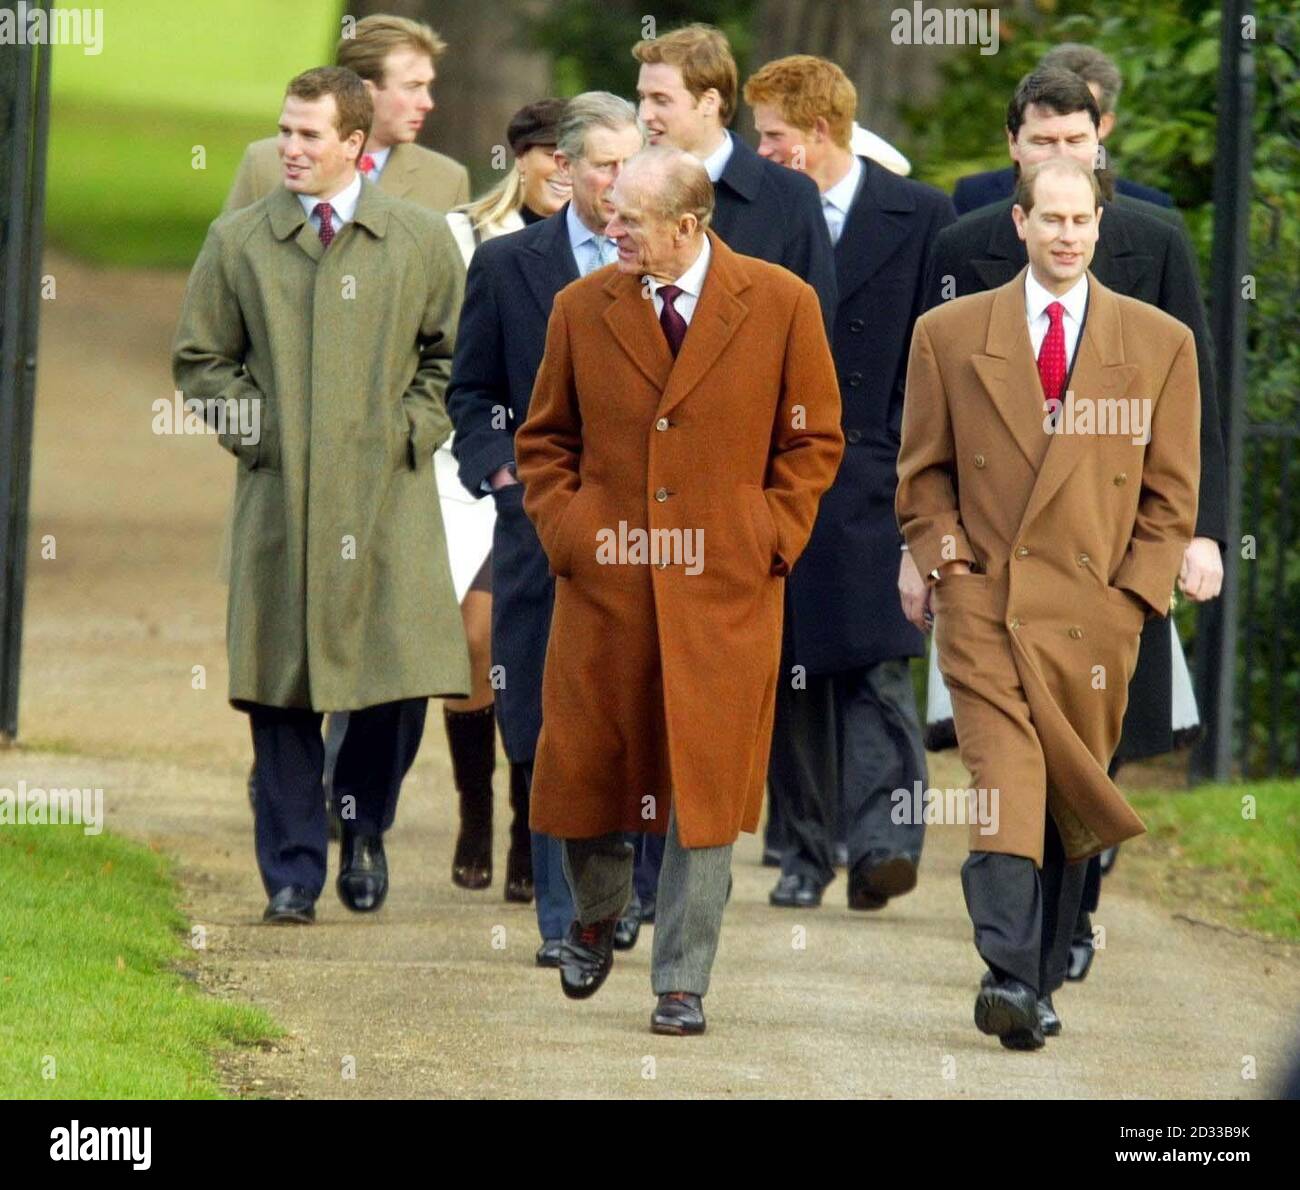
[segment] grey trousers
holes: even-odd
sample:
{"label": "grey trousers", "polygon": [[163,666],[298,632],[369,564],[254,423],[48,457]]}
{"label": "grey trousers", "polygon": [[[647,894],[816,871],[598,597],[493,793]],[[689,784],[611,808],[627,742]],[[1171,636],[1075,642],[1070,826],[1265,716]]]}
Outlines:
{"label": "grey trousers", "polygon": [[[657,995],[675,991],[706,995],[712,966],[716,955],[729,881],[733,845],[689,849],[682,846],[678,837],[674,802],[670,812],[663,861],[659,879],[651,968],[653,992]],[[564,840],[564,870],[574,897],[578,922],[586,925],[621,913],[632,898],[635,851],[622,832],[584,839]]]}

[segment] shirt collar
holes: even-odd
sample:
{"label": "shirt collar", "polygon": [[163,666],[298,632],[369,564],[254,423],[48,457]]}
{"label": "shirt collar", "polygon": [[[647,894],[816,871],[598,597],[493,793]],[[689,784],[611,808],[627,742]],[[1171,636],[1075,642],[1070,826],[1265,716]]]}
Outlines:
{"label": "shirt collar", "polygon": [[854,154],[850,169],[843,178],[828,189],[822,195],[823,204],[832,206],[846,217],[856,195],[863,172],[863,166],[860,159]]}
{"label": "shirt collar", "polygon": [[386,148],[375,151],[369,154],[374,162],[376,173],[382,173],[388,159],[391,154],[393,147],[391,145]]}
{"label": "shirt collar", "polygon": [[576,251],[582,245],[595,238],[596,234],[587,227],[577,215],[574,203],[570,201],[566,208],[566,224],[571,247]]}
{"label": "shirt collar", "polygon": [[[678,278],[672,283],[685,294],[695,298],[699,298],[709,265],[711,254],[711,246],[707,233],[703,238],[702,248],[694,263]],[[665,283],[651,279],[652,290],[656,293]]]}
{"label": "shirt collar", "polygon": [[734,150],[734,145],[730,133],[724,129],[722,143],[708,157],[701,159],[711,181],[715,184],[719,181]]}
{"label": "shirt collar", "polygon": [[1025,292],[1026,296],[1026,310],[1030,323],[1040,317],[1052,302],[1059,301],[1067,313],[1078,324],[1082,323],[1088,295],[1088,276],[1086,270],[1071,289],[1058,298],[1034,279],[1032,267],[1026,270]]}
{"label": "shirt collar", "polygon": [[306,215],[310,218],[319,202],[328,201],[340,225],[346,224],[353,219],[361,191],[362,181],[360,173],[355,173],[351,183],[331,199],[323,199],[319,197],[299,193],[297,196]]}

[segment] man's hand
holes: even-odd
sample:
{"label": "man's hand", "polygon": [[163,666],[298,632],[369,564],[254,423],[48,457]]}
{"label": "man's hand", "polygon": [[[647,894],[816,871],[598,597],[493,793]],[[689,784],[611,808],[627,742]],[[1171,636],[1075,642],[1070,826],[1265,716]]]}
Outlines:
{"label": "man's hand", "polygon": [[1193,602],[1203,602],[1216,598],[1221,592],[1224,573],[1220,545],[1212,539],[1204,537],[1195,537],[1186,549],[1178,580],[1179,589]]}
{"label": "man's hand", "polygon": [[489,485],[493,491],[519,482],[509,465],[503,465],[494,472],[489,478]]}
{"label": "man's hand", "polygon": [[922,632],[928,632],[931,623],[930,612],[930,587],[921,576],[910,551],[902,551],[898,581],[902,609],[907,620]]}

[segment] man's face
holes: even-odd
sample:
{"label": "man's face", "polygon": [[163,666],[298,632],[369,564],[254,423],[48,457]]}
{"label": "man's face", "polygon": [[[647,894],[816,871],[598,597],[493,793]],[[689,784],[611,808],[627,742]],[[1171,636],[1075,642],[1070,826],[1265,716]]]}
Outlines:
{"label": "man's face", "polygon": [[682,245],[678,222],[659,215],[655,209],[652,181],[641,173],[619,179],[612,188],[611,195],[614,213],[604,232],[615,241],[618,251],[616,266],[619,272],[639,275],[649,274],[668,281],[679,275],[675,262]]}
{"label": "man's face", "polygon": [[811,132],[797,128],[783,119],[776,105],[758,104],[753,107],[754,123],[760,138],[758,148],[759,155],[776,163],[797,170],[808,170],[817,163],[822,145],[815,144]]}
{"label": "man's face", "polygon": [[382,89],[366,79],[366,86],[371,96],[374,112],[370,139],[375,148],[385,148],[396,144],[414,142],[426,117],[435,107],[431,92],[436,73],[431,58],[412,48],[392,51],[385,59]]}
{"label": "man's face", "polygon": [[1053,172],[1039,177],[1035,183],[1033,208],[1027,216],[1019,205],[1013,206],[1012,215],[1020,238],[1025,243],[1029,260],[1039,281],[1060,294],[1065,292],[1090,265],[1098,241],[1101,212],[1095,205],[1092,188],[1084,178],[1063,173]]}
{"label": "man's face", "polygon": [[619,176],[624,162],[643,147],[642,135],[637,126],[630,125],[617,129],[595,126],[588,129],[585,136],[583,157],[572,161],[558,151],[555,156],[560,168],[560,181],[568,180],[572,187],[572,199],[576,213],[584,225],[595,231],[601,230],[615,213],[609,192]]}
{"label": "man's face", "polygon": [[345,140],[340,138],[336,124],[337,106],[333,96],[327,94],[311,101],[286,95],[280,116],[277,146],[282,165],[282,180],[289,191],[309,195],[332,194],[346,185],[363,144],[363,134],[357,129]]}
{"label": "man's face", "polygon": [[668,64],[641,64],[637,82],[638,114],[651,144],[666,144],[692,152],[716,139],[716,132],[721,126],[717,116],[716,92],[709,91],[697,101],[683,84],[680,68]]}
{"label": "man's face", "polygon": [[1049,109],[1037,104],[1029,104],[1026,109],[1021,127],[1014,138],[1008,131],[1009,155],[1022,169],[1056,155],[1069,155],[1091,169],[1095,167],[1098,144],[1097,131],[1087,111],[1082,110],[1065,115],[1057,115]]}

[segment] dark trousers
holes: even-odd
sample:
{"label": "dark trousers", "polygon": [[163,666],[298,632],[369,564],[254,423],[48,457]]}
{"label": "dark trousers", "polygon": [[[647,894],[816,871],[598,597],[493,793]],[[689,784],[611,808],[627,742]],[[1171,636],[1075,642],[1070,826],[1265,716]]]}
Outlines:
{"label": "dark trousers", "polygon": [[[573,899],[563,868],[563,842],[557,838],[534,831],[530,834],[535,906],[539,933],[543,941],[564,938],[575,915]],[[533,761],[516,764],[524,774],[531,794]]]}
{"label": "dark trousers", "polygon": [[1039,996],[1052,993],[1063,984],[1068,962],[1069,948],[1080,905],[1087,866],[1086,860],[1067,864],[1057,828],[1049,812],[1046,818],[1044,853],[1041,871],[1029,858],[990,852],[972,852],[962,867],[962,885],[973,926],[976,949],[998,978],[1010,976],[1030,986]]}
{"label": "dark trousers", "polygon": [[[810,675],[795,719],[787,720],[781,741],[774,735],[773,758],[779,757],[784,779],[773,783],[781,792],[788,843],[782,864],[783,873],[804,875],[823,886],[833,879],[833,847],[841,812],[851,868],[860,863],[870,866],[899,853],[918,863],[924,843],[924,823],[896,823],[893,819],[895,789],[907,790],[910,799],[915,782],[927,785],[926,762],[909,666],[905,659],[892,659],[830,675]],[[811,747],[827,747],[832,763],[827,766],[810,756]]]}
{"label": "dark trousers", "polygon": [[[300,886],[315,898],[325,884],[328,831],[323,789],[326,760],[321,713],[299,708],[279,708],[252,704],[247,707],[254,749],[254,778],[257,791],[255,811],[255,846],[259,868],[268,896],[289,885]],[[393,822],[401,783],[415,758],[422,735],[427,699],[408,699],[350,712],[333,769],[334,804],[348,828],[367,834],[382,834]]]}

